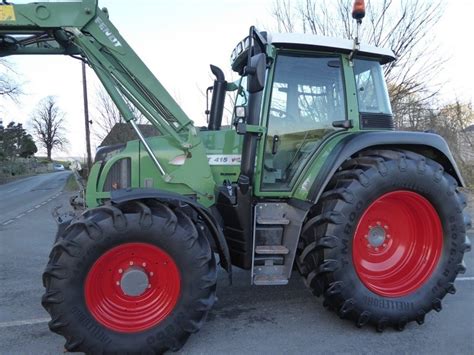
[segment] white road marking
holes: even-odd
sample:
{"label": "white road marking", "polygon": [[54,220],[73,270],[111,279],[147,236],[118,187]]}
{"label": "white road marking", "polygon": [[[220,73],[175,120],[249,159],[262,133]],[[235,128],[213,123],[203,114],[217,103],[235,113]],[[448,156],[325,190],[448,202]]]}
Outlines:
{"label": "white road marking", "polygon": [[458,277],[457,276],[456,281],[474,281],[474,277]]}
{"label": "white road marking", "polygon": [[7,193],[13,192],[19,189],[17,188],[12,189],[5,192]]}
{"label": "white road marking", "polygon": [[[44,205],[53,200],[61,194],[59,193],[54,196],[45,201],[44,201],[30,209],[25,212],[24,212],[17,216],[15,218],[2,223],[2,225],[7,225],[15,221],[14,220],[14,219],[18,219],[25,216],[28,213],[30,213]],[[13,191],[12,189],[11,191]]]}
{"label": "white road marking", "polygon": [[40,318],[40,319],[20,320],[16,321],[4,322],[0,323],[0,328],[4,328],[17,326],[30,325],[45,323],[49,322],[51,318]]}

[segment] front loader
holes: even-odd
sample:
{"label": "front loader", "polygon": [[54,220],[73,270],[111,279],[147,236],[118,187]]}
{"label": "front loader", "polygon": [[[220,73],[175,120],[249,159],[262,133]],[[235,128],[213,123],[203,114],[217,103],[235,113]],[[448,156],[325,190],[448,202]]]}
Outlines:
{"label": "front loader", "polygon": [[[396,59],[392,51],[347,40],[296,34],[270,34],[251,27],[248,35],[233,50],[230,63],[240,79],[228,83],[219,67],[210,66],[215,77],[207,127],[196,127],[110,22],[107,9],[99,9],[96,0],[0,5],[0,55],[66,55],[85,62],[93,69],[121,113],[140,139],[99,149],[88,178],[85,199],[87,209],[61,225],[44,274],[43,307],[51,314],[50,329],[66,338],[66,350],[90,353],[158,353],[181,348],[190,334],[199,330],[216,299],[216,260],[231,275],[232,266],[248,270],[253,286],[286,285],[295,267],[315,295],[324,297],[324,305],[359,326],[373,324],[379,332],[388,326],[402,330],[409,321],[423,323],[427,312],[441,310],[441,301],[447,293],[455,293],[455,276],[464,272],[463,253],[471,248],[466,233],[472,222],[464,210],[467,201],[458,188],[464,184],[445,140],[434,133],[396,132],[381,66]],[[161,135],[145,139],[134,119],[135,108],[159,131]],[[233,124],[228,127],[221,125],[226,93],[235,93]],[[360,23],[364,10],[359,0],[352,15]]]}

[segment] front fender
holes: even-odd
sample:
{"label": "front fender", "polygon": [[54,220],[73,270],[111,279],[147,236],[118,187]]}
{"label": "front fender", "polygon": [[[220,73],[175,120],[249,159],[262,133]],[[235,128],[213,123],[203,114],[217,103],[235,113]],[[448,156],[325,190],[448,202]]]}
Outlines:
{"label": "front fender", "polygon": [[144,188],[130,188],[126,189],[115,190],[111,192],[111,203],[121,203],[134,200],[153,199],[178,206],[185,204],[193,208],[202,218],[211,232],[219,253],[221,265],[229,274],[231,278],[231,264],[229,248],[223,234],[222,229],[211,212],[207,208],[188,197],[175,193],[156,189]]}

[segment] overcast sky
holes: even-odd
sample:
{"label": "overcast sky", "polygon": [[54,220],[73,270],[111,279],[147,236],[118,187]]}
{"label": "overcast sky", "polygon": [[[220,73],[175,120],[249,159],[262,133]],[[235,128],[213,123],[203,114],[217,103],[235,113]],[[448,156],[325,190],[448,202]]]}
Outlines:
{"label": "overcast sky", "polygon": [[[205,124],[205,99],[201,93],[212,83],[209,67],[211,63],[222,68],[229,78],[230,74],[229,63],[230,54],[235,45],[246,36],[250,25],[257,24],[261,29],[272,24],[271,11],[273,0],[175,0],[171,1],[121,0],[99,0],[99,5],[108,7],[111,20],[125,38],[156,76],[175,98],[192,120],[199,125]],[[27,124],[36,105],[44,96],[55,95],[61,108],[66,114],[68,134],[70,145],[67,152],[57,152],[52,156],[84,156],[85,146],[80,62],[65,56],[19,56],[8,58],[20,75],[19,81],[23,83],[22,88],[25,94],[19,98],[20,103],[0,102],[0,118],[6,123],[12,120]],[[474,2],[470,0],[448,0],[444,16],[436,28],[436,36],[439,41],[441,51],[450,58],[439,76],[440,82],[446,82],[442,89],[442,99],[448,101],[458,97],[465,101],[474,102],[474,71],[471,63],[474,53],[472,42],[472,17],[474,13]],[[94,121],[94,92],[100,85],[94,78],[93,72],[89,69],[91,117]],[[13,1],[17,3],[26,3],[30,1]],[[93,150],[98,142],[94,141]]]}

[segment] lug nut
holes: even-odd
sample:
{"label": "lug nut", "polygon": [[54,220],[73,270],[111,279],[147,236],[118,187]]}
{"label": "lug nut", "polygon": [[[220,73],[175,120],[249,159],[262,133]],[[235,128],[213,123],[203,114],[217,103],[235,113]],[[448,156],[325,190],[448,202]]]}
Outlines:
{"label": "lug nut", "polygon": [[123,273],[123,269],[120,268],[118,271],[121,275]]}
{"label": "lug nut", "polygon": [[379,248],[377,247],[376,246],[375,251],[379,251]]}
{"label": "lug nut", "polygon": [[118,280],[116,283],[117,286],[120,286],[120,282]]}
{"label": "lug nut", "polygon": [[150,272],[150,276],[153,276],[154,274],[154,272]]}
{"label": "lug nut", "polygon": [[134,265],[134,263],[135,262],[131,261],[130,260],[129,265],[133,266],[131,265]]}
{"label": "lug nut", "polygon": [[141,264],[143,265],[141,266],[146,267],[147,264],[145,262]]}

